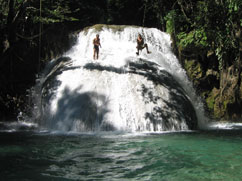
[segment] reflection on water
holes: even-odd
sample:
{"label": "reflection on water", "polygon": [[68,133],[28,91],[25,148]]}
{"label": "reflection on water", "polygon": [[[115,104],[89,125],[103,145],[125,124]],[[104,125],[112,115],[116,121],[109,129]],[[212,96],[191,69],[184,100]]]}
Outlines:
{"label": "reflection on water", "polygon": [[192,132],[158,134],[144,134],[136,135],[119,133],[81,134],[59,134],[26,132],[4,133],[0,133],[0,175],[3,180],[240,180],[242,173],[241,166],[242,158],[241,149],[242,131],[237,131],[226,130],[222,131]]}

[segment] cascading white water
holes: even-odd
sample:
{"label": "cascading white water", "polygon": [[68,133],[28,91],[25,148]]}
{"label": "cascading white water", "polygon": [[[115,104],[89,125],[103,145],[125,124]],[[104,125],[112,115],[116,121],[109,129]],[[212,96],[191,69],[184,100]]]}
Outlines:
{"label": "cascading white water", "polygon": [[[76,45],[61,58],[54,60],[48,65],[44,74],[39,84],[41,91],[39,98],[41,105],[37,106],[41,113],[40,125],[51,129],[67,131],[87,131],[110,130],[139,131],[159,131],[196,129],[198,122],[198,127],[202,127],[205,119],[201,102],[197,97],[191,84],[188,80],[185,73],[171,49],[171,41],[169,35],[154,28],[150,28],[123,26],[115,26],[99,25],[87,29],[79,33]],[[152,54],[147,54],[145,48],[139,56],[135,55],[136,50],[136,41],[138,33],[142,35]],[[98,60],[93,60],[93,46],[92,41],[98,32],[100,36],[101,44],[100,52]]]}

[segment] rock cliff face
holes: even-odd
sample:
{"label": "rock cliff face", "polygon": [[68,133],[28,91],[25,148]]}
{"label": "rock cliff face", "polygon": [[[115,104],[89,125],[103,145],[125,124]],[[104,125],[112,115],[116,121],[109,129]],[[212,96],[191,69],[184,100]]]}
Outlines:
{"label": "rock cliff face", "polygon": [[184,56],[184,52],[180,52],[180,59],[186,70],[189,77],[192,81],[198,92],[204,100],[206,106],[209,114],[211,118],[222,120],[237,121],[241,121],[242,107],[242,86],[241,79],[242,75],[240,69],[238,65],[231,65],[221,70],[218,69],[218,61],[216,57],[212,53],[208,53],[206,57],[198,56],[190,56],[192,57]]}

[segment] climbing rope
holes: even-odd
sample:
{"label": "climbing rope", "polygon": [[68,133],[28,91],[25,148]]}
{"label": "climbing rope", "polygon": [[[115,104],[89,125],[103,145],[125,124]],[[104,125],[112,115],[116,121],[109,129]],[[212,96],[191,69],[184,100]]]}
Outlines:
{"label": "climbing rope", "polygon": [[41,23],[42,19],[42,0],[40,0],[40,8],[39,12],[40,10],[39,17],[40,22],[39,27],[39,55],[38,59],[39,57],[38,67],[38,71],[40,71],[40,67],[41,57],[41,45],[42,31],[42,21]]}

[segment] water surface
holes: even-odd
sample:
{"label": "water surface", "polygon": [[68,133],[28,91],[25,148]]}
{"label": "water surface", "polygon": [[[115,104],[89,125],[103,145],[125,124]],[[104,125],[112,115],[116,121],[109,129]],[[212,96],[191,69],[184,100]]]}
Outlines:
{"label": "water surface", "polygon": [[75,134],[22,132],[0,132],[0,171],[1,179],[6,180],[170,180],[240,180],[242,176],[242,171],[241,167],[242,159],[242,132],[239,130],[228,130],[218,131],[217,130],[202,132],[186,132],[159,134],[131,134],[117,133]]}

